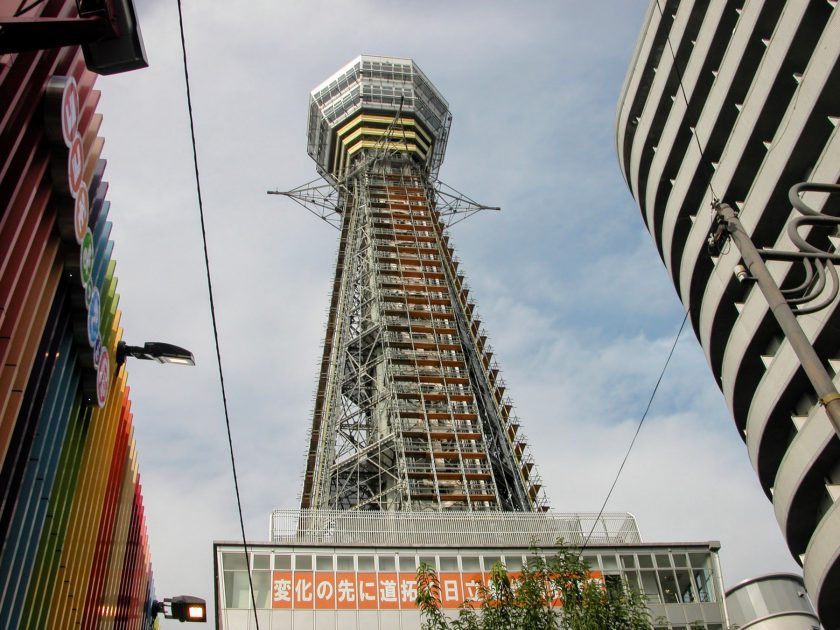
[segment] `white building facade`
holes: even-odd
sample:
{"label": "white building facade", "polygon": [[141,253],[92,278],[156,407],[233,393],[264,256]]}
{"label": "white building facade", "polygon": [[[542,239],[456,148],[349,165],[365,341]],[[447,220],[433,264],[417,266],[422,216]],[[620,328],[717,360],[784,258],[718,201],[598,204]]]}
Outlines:
{"label": "white building facade", "polygon": [[[417,595],[416,574],[421,562],[436,570],[441,583],[441,609],[453,618],[464,601],[477,598],[479,584],[486,584],[493,564],[502,563],[513,576],[537,553],[549,557],[559,538],[579,549],[589,540],[582,552],[596,580],[621,579],[646,596],[655,630],[722,630],[729,627],[725,615],[717,542],[675,543],[643,543],[633,517],[625,513],[600,515],[541,513],[379,513],[332,510],[274,511],[270,542],[249,544],[245,555],[241,542],[215,542],[214,549],[216,617],[220,630],[250,630],[256,627],[255,617],[261,630],[420,630],[421,616],[415,601]],[[250,600],[249,570],[256,600],[256,616]]]}

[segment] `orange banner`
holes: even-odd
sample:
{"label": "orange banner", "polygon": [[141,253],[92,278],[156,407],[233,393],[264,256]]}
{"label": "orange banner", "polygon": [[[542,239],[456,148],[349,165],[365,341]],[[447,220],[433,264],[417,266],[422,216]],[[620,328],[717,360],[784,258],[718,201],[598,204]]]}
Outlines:
{"label": "orange banner", "polygon": [[[332,571],[274,571],[272,578],[272,607],[276,609],[367,610],[416,609],[417,586],[415,573]],[[472,600],[471,606],[478,606],[480,585],[487,585],[489,575],[479,572],[441,572],[439,576],[441,592],[441,607],[447,609],[457,609],[467,600]],[[521,573],[515,570],[509,574],[514,588]],[[590,579],[603,581],[603,574],[599,571],[592,571]],[[560,599],[555,597],[553,605],[562,606]]]}

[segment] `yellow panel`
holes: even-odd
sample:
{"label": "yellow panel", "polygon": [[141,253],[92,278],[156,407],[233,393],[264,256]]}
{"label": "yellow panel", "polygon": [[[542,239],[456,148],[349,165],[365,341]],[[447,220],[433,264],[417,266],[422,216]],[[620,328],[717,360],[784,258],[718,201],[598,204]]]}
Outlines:
{"label": "yellow panel", "polygon": [[[389,125],[394,122],[394,117],[374,115],[361,113],[352,119],[336,131],[337,136],[340,138],[352,128],[364,122],[374,122]],[[423,125],[413,118],[407,117],[402,117],[396,121],[399,125],[406,127],[413,127],[424,137],[428,144],[432,144],[433,138],[428,134]]]}
{"label": "yellow panel", "polygon": [[395,140],[399,140],[405,138],[415,140],[428,152],[429,146],[422,137],[419,137],[415,132],[402,129],[390,130],[366,127],[361,127],[351,133],[347,137],[342,139],[344,146],[348,146],[357,138],[362,135],[367,135],[383,137],[389,135]]}
{"label": "yellow panel", "polygon": [[387,142],[362,140],[353,145],[350,149],[341,151],[338,155],[338,167],[334,169],[336,173],[341,173],[345,167],[345,159],[353,155],[363,148],[383,148],[398,151],[406,151],[420,155],[424,161],[428,160],[428,153],[422,149],[418,148],[416,144],[412,143],[405,144],[403,143]]}
{"label": "yellow panel", "polygon": [[352,155],[364,148],[374,148],[378,146],[385,148],[385,149],[398,151],[403,150],[420,154],[421,156],[426,157],[427,153],[419,148],[415,144],[411,143],[406,144],[389,142],[381,143],[377,141],[361,141],[356,144],[347,151],[348,155]]}

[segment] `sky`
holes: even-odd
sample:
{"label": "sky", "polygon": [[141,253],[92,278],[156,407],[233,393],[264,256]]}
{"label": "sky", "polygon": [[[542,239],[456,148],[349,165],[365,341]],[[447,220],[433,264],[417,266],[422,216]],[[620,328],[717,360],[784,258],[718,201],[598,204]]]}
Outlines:
{"label": "sky", "polygon": [[[247,539],[267,541],[270,510],[297,506],[337,245],[337,232],[286,198],[265,195],[267,189],[291,189],[317,176],[305,149],[309,91],[361,53],[413,58],[448,101],[454,120],[440,179],[471,197],[503,211],[481,213],[451,228],[454,244],[537,462],[552,509],[562,512],[596,512],[601,508],[677,333],[684,311],[618,168],[614,132],[616,103],[647,8],[644,0],[509,2],[386,0],[220,3],[184,1],[184,19],[210,265],[230,422]],[[135,431],[157,596],[213,596],[212,541],[241,538],[214,345],[194,178],[176,2],[135,2],[150,68],[98,80],[100,102],[124,338],[130,344],[162,340],[192,349],[196,357],[195,369],[132,360],[128,366]],[[719,540],[725,585],[773,571],[797,571],[698,343],[687,326],[606,510],[633,512],[646,542]]]}

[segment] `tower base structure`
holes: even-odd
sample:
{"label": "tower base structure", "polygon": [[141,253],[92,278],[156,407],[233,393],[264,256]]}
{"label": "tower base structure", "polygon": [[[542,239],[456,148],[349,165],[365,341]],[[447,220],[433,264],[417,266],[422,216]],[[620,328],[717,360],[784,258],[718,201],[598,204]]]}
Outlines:
{"label": "tower base structure", "polygon": [[214,542],[216,626],[222,630],[246,630],[255,627],[248,576],[250,568],[260,629],[331,630],[405,630],[421,628],[421,614],[415,603],[417,568],[422,562],[435,569],[441,581],[441,609],[454,618],[463,601],[476,597],[479,584],[486,583],[492,566],[499,561],[514,574],[535,554],[550,557],[561,544],[582,548],[594,578],[607,581],[620,578],[646,595],[654,628],[722,630],[727,627],[717,541],[686,543],[643,543],[632,514],[490,513],[371,512],[330,510],[276,511],[272,512],[270,541],[248,544],[246,555],[241,542]]}

